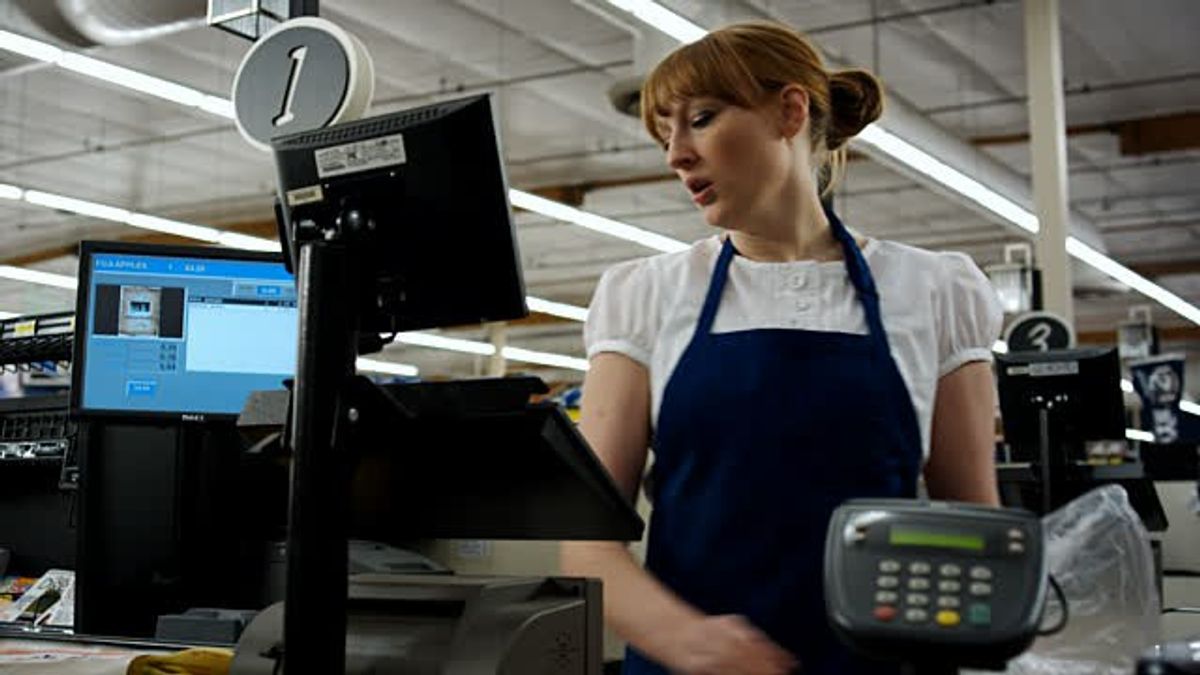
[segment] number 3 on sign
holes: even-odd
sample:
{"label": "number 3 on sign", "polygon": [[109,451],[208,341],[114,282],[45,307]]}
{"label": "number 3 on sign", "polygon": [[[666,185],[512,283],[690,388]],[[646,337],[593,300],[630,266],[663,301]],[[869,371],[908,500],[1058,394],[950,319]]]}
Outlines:
{"label": "number 3 on sign", "polygon": [[1034,325],[1029,332],[1029,339],[1032,344],[1037,347],[1039,351],[1049,351],[1051,347],[1047,340],[1049,339],[1053,331],[1052,327],[1047,323],[1041,322]]}
{"label": "number 3 on sign", "polygon": [[272,120],[274,126],[279,127],[288,123],[295,118],[292,108],[297,85],[307,52],[307,47],[301,46],[292,50],[289,54],[292,64],[285,96],[280,114]]}

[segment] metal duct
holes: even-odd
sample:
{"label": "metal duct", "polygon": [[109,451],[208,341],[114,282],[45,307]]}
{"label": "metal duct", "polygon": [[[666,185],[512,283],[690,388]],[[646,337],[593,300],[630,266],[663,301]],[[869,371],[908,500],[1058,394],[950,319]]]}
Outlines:
{"label": "metal duct", "polygon": [[99,45],[126,45],[163,36],[205,24],[207,8],[206,0],[54,0],[14,0],[17,6],[34,25],[52,37],[75,46],[84,48]]}

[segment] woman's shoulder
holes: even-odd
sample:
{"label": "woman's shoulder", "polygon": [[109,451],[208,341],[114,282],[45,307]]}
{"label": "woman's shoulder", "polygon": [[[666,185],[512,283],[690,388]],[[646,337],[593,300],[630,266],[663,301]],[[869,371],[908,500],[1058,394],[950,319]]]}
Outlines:
{"label": "woman's shoulder", "polygon": [[964,280],[977,280],[983,278],[982,273],[972,259],[964,253],[955,251],[933,251],[891,240],[873,239],[867,249],[869,263],[873,271],[879,270],[880,275],[896,280],[905,280],[911,283],[921,280],[937,285]]}
{"label": "woman's shoulder", "polygon": [[625,287],[647,287],[672,286],[684,282],[698,271],[703,271],[706,275],[720,246],[719,240],[714,236],[702,239],[681,250],[632,259],[618,263],[608,268],[604,274],[600,285],[613,285]]}

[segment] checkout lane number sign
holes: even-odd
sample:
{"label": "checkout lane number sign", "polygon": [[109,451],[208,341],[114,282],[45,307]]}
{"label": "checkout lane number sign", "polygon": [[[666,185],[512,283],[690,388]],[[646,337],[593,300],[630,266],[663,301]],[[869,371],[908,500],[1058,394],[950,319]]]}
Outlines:
{"label": "checkout lane number sign", "polygon": [[374,66],[361,41],[328,20],[315,17],[299,17],[280,24],[257,41],[242,60],[233,83],[233,102],[237,127],[246,140],[259,149],[271,151],[270,142],[275,137],[322,128],[362,117],[370,103],[374,86]]}
{"label": "checkout lane number sign", "polygon": [[1016,317],[1005,332],[1004,338],[1010,352],[1033,351],[1046,351],[1072,348],[1075,344],[1075,334],[1073,328],[1059,315],[1044,311],[1036,311],[1022,314]]}

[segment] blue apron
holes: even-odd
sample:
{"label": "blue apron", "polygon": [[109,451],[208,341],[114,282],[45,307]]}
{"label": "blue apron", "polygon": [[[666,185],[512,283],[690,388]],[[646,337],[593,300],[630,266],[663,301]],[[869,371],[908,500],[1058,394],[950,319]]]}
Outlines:
{"label": "blue apron", "polygon": [[[868,335],[781,329],[759,329],[713,335],[712,328],[735,250],[729,238],[722,246],[695,332],[664,389],[655,438],[651,489],[653,506],[646,568],[687,601],[709,615],[741,614],[800,660],[803,675],[879,674],[899,671],[852,655],[837,639],[826,622],[822,585],[824,537],[833,510],[845,500],[858,497],[914,497],[922,455],[919,427],[909,393],[892,356],[880,316],[879,297],[866,261],[849,231],[827,210],[833,233],[842,246],[848,274],[865,309]],[[623,671],[628,675],[658,674],[667,672],[631,648]]]}

